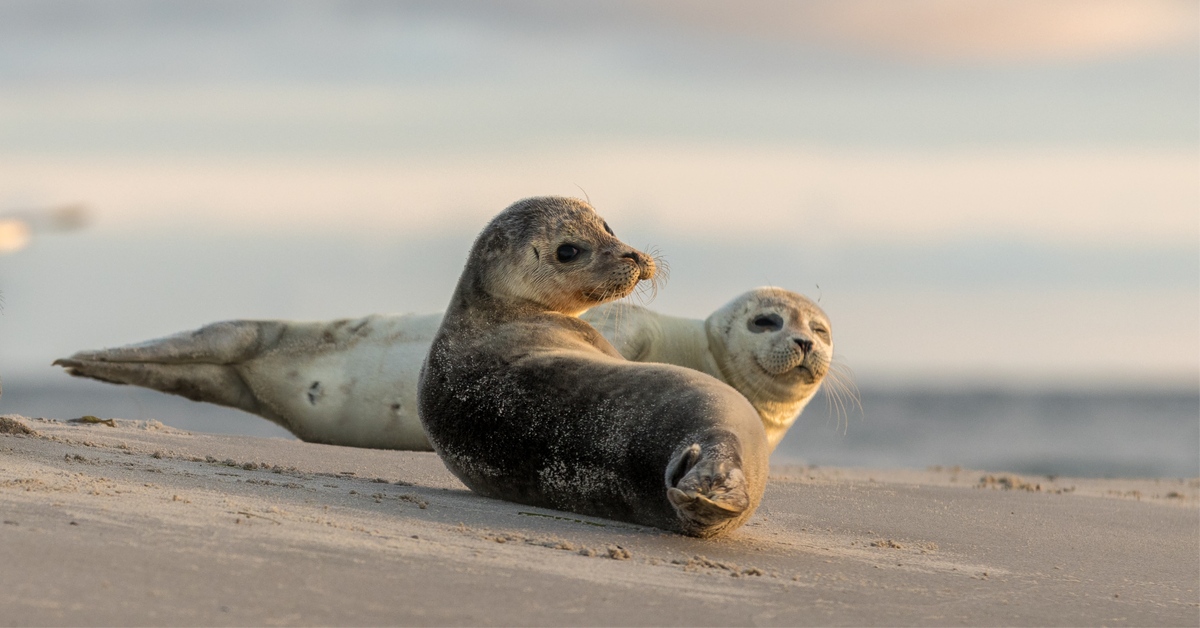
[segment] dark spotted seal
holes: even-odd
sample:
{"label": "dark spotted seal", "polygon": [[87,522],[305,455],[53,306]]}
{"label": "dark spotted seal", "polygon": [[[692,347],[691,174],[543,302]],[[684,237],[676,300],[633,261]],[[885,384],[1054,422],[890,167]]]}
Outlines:
{"label": "dark spotted seal", "polygon": [[672,365],[627,362],[597,330],[576,316],[588,308],[624,296],[656,273],[652,258],[619,241],[590,205],[575,199],[548,197],[522,200],[495,216],[476,240],[422,370],[418,392],[419,414],[429,440],[448,468],[474,491],[495,498],[653,526],[708,538],[737,528],[753,513],[766,486],[769,448],[761,420],[746,398],[727,385],[698,371]]}

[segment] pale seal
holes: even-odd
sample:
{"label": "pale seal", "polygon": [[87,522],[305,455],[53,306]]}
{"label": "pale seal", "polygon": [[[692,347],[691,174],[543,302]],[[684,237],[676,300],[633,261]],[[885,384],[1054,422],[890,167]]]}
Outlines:
{"label": "pale seal", "polygon": [[422,370],[418,393],[419,416],[433,447],[451,472],[477,493],[511,501],[644,524],[706,538],[733,530],[754,513],[765,487],[769,449],[760,419],[745,397],[719,380],[694,370],[671,365],[627,362],[595,329],[575,316],[590,307],[625,296],[656,272],[652,259],[621,242],[588,204],[574,199],[549,197],[522,200],[497,215],[477,238]]}
{"label": "pale seal", "polygon": [[[267,418],[308,442],[383,449],[432,450],[415,411],[418,372],[442,319],[442,314],[403,314],[317,322],[239,320],[214,323],[195,330],[119,348],[81,352],[55,362],[71,374],[111,383],[135,385],[246,411]],[[757,288],[734,299],[704,320],[666,316],[629,303],[611,303],[590,310],[580,317],[594,325],[627,360],[673,364],[699,370],[728,383],[748,398],[762,419],[773,449],[821,384],[832,354],[828,321],[813,303],[799,294],[775,288]],[[781,328],[752,324],[761,316],[784,322]],[[806,351],[805,338],[813,342]]]}
{"label": "pale seal", "polygon": [[761,417],[772,450],[776,447],[801,412],[818,390],[831,367],[833,354],[832,328],[826,315],[814,302],[799,294],[778,288],[762,287],[747,292],[732,300],[703,321],[662,315],[639,306],[626,303],[615,303],[590,310],[580,317],[595,327],[629,360],[675,364],[704,372],[732,386],[748,398]]}
{"label": "pale seal", "polygon": [[305,441],[359,447],[417,450],[431,449],[416,414],[416,385],[420,367],[442,318],[440,314],[369,317],[325,322],[258,321],[244,320],[213,323],[200,329],[114,349],[78,352],[69,358],[54,361],[73,375],[119,384],[130,384],[242,410],[270,419]]}

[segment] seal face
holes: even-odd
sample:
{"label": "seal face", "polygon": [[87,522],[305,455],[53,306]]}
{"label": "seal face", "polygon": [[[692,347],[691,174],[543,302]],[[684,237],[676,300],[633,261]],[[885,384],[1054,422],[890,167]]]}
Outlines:
{"label": "seal face", "polygon": [[703,321],[662,315],[632,304],[617,303],[590,310],[581,317],[603,333],[626,358],[642,362],[661,362],[686,366],[709,374],[732,386],[748,398],[761,417],[772,449],[777,445],[829,373],[833,356],[832,329],[827,317],[816,304],[802,295],[778,288],[764,287],[751,290],[733,299]]}
{"label": "seal face", "polygon": [[595,329],[575,316],[588,307],[629,294],[639,281],[654,277],[653,259],[619,241],[589,205],[574,199],[547,197],[521,200],[496,216],[477,238],[421,373],[418,394],[419,414],[429,440],[448,468],[475,492],[502,499],[645,524],[699,536],[714,536],[736,528],[753,513],[765,487],[768,453],[765,433],[757,414],[742,395],[709,375],[673,365],[628,363]]}
{"label": "seal face", "polygon": [[586,204],[568,199],[536,198],[518,202],[494,218],[475,243],[468,265],[479,264],[471,276],[470,294],[523,306],[529,305],[572,316],[598,304],[626,296],[643,280],[652,278],[656,271],[653,259],[618,240],[606,223]]}
{"label": "seal face", "polygon": [[772,449],[776,446],[807,403],[814,396],[830,369],[833,355],[832,327],[825,313],[814,303],[802,295],[776,288],[758,288],[735,299],[711,315],[705,322],[710,346],[725,381],[744,393],[761,413]]}

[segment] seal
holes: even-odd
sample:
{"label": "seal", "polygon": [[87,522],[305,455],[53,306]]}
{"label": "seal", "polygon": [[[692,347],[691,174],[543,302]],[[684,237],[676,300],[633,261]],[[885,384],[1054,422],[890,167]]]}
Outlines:
{"label": "seal", "polygon": [[443,316],[411,314],[316,322],[235,320],[210,324],[199,329],[120,348],[81,352],[54,362],[72,375],[118,384],[130,384],[249,412],[273,421],[305,441],[357,447],[415,450],[431,450],[417,416],[416,389],[420,368]]}
{"label": "seal", "polygon": [[[730,385],[747,397],[762,419],[771,450],[775,448],[815,394],[831,369],[833,354],[832,326],[822,309],[805,296],[779,288],[759,287],[734,298],[703,321],[663,315],[630,303],[614,303],[590,310],[580,317],[606,336],[624,357],[632,361],[675,364],[704,372]],[[841,385],[834,376],[835,385]]]}
{"label": "seal", "polygon": [[474,491],[494,498],[648,525],[700,537],[713,537],[736,529],[754,512],[765,488],[769,450],[761,419],[743,395],[717,379],[695,370],[667,364],[627,362],[602,335],[576,315],[595,306],[627,295],[656,272],[653,259],[618,240],[590,205],[575,199],[546,197],[521,200],[498,214],[477,237],[421,372],[418,393],[419,416],[431,443],[448,469]]}
{"label": "seal", "polygon": [[[81,352],[54,362],[72,375],[111,383],[136,385],[198,401],[231,407],[264,417],[308,442],[381,449],[432,450],[417,416],[416,395],[419,370],[443,316],[403,314],[317,322],[270,320],[235,320],[211,324],[199,329],[119,348]],[[816,305],[802,295],[776,288],[757,288],[737,297],[704,320],[666,316],[629,303],[609,303],[581,314],[629,361],[669,363],[702,371],[730,385],[747,397],[762,419],[773,450],[829,373],[830,384],[839,385],[836,372],[829,372],[832,350],[828,320]]]}

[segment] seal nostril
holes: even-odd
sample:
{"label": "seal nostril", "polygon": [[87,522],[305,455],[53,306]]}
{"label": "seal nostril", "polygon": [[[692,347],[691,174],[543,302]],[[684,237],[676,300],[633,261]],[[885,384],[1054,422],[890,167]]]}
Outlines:
{"label": "seal nostril", "polygon": [[802,352],[806,354],[810,352],[813,344],[811,340],[804,338],[793,338],[794,342],[799,346]]}
{"label": "seal nostril", "polygon": [[630,251],[620,256],[622,258],[626,258],[630,259],[639,265],[642,262],[641,257],[638,252],[634,251]]}

